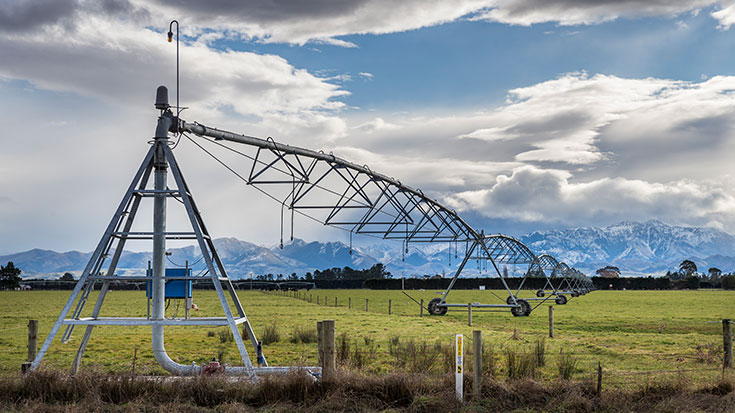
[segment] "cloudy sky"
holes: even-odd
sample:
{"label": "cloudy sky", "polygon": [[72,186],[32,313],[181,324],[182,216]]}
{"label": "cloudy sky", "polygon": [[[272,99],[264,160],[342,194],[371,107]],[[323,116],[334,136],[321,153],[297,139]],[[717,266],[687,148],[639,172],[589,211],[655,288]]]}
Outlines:
{"label": "cloudy sky", "polygon": [[[626,0],[436,0],[201,1],[191,0],[0,0],[0,255],[35,248],[92,251],[143,156],[155,126],[154,91],[159,84],[175,85],[175,47],[165,41],[170,19],[181,21],[181,98],[185,119],[304,147],[329,151],[418,187],[460,212],[478,229],[519,235],[533,230],[606,225],[623,220],[659,219],[672,224],[715,227],[735,234],[735,3],[728,1]],[[271,201],[234,179],[188,142],[184,141],[175,149],[213,236],[231,236],[263,244],[278,242],[280,216]],[[326,240],[344,239],[344,234],[304,223],[297,226],[296,237]]]}

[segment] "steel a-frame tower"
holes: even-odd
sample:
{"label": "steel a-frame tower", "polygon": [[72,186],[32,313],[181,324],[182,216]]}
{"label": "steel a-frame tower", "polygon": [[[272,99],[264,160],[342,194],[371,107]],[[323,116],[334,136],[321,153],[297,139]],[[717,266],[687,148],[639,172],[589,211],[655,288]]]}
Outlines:
{"label": "steel a-frame tower", "polygon": [[[178,121],[169,108],[166,88],[162,86],[157,91],[156,108],[160,110],[155,136],[147,153],[81,276],[31,366],[31,370],[37,369],[61,327],[67,326],[61,340],[67,342],[75,325],[86,326],[71,372],[77,372],[86,347],[95,326],[105,325],[120,326],[151,326],[154,357],[167,371],[177,375],[200,375],[201,368],[193,363],[189,365],[178,364],[167,355],[164,345],[164,326],[229,326],[242,359],[244,367],[227,367],[227,373],[248,375],[286,372],[290,367],[268,367],[264,357],[260,361],[261,367],[253,367],[238,327],[241,323],[254,348],[259,348],[257,339],[217,251],[170,146],[169,132],[177,132]],[[165,282],[172,280],[210,280],[213,284],[224,312],[225,317],[189,318],[165,318]],[[151,303],[147,317],[100,317],[100,311],[112,281],[145,281],[151,283]],[[208,271],[205,277],[179,276],[165,276],[165,254],[166,240],[196,240],[200,249]],[[152,240],[152,276],[120,276],[114,274],[127,240]],[[166,200],[173,197],[184,204],[192,232],[169,232],[166,228]],[[131,232],[140,205],[144,198],[153,198],[153,232]],[[100,283],[101,288],[90,317],[82,317],[81,313],[95,285]],[[175,188],[169,188],[167,183],[169,169],[175,184]],[[153,173],[153,189],[148,188]],[[73,306],[71,317],[67,318]],[[107,270],[102,272],[106,264]]]}

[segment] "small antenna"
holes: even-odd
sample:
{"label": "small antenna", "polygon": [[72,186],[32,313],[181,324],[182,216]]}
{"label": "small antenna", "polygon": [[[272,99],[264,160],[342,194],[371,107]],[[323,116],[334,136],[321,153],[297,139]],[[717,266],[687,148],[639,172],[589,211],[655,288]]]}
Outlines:
{"label": "small antenna", "polygon": [[180,133],[179,128],[179,115],[181,111],[179,101],[179,22],[175,19],[170,22],[168,36],[168,43],[172,42],[173,34],[172,27],[175,22],[176,24],[176,131],[178,135]]}

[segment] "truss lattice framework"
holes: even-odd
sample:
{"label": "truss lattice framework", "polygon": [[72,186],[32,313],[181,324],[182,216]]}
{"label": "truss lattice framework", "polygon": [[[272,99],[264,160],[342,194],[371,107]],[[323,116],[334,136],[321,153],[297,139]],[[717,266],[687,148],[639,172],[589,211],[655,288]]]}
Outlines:
{"label": "truss lattice framework", "polygon": [[[91,258],[31,366],[31,370],[37,369],[61,327],[67,326],[61,338],[63,342],[68,342],[76,325],[86,325],[72,368],[72,373],[77,371],[94,327],[107,325],[148,326],[161,328],[160,339],[161,349],[163,345],[162,325],[206,325],[229,326],[247,373],[252,375],[253,367],[238,326],[242,324],[253,346],[257,349],[258,341],[217,251],[166,139],[156,139],[151,146]],[[185,318],[166,318],[164,314],[156,315],[155,304],[152,313],[150,303],[147,317],[99,317],[100,312],[111,283],[115,281],[145,281],[155,283],[158,274],[144,277],[122,276],[116,275],[116,268],[127,241],[134,239],[154,239],[157,237],[180,240],[184,239],[197,241],[208,268],[208,275],[200,277],[184,276],[173,277],[160,275],[159,279],[196,280],[206,279],[212,281],[223,309],[225,317],[190,318],[187,307]],[[163,231],[141,232],[131,230],[142,199],[155,197],[176,198],[183,203],[192,228],[192,232],[167,232],[164,224]],[[163,188],[150,189],[149,182],[153,171],[171,169],[176,188],[167,188],[164,179]],[[80,317],[91,293],[100,282],[102,286],[90,317]],[[181,372],[188,374],[196,370],[194,365],[180,367]],[[153,349],[157,359],[166,351]],[[66,318],[76,303],[70,318]],[[107,265],[107,272],[102,271]],[[263,357],[262,363],[267,366]]]}
{"label": "truss lattice framework", "polygon": [[[529,265],[518,290],[528,276],[545,276],[548,288],[556,295],[557,289],[550,280],[550,275],[560,263],[553,257],[546,254],[537,257],[525,244],[511,237],[500,234],[487,236],[468,225],[456,212],[424,194],[421,190],[412,188],[391,177],[373,171],[365,165],[358,165],[322,151],[315,151],[276,142],[271,138],[264,139],[230,132],[179,119],[172,131],[182,132],[195,144],[248,184],[281,204],[281,238],[283,242],[284,212],[290,215],[293,238],[293,216],[297,213],[327,225],[340,228],[351,233],[404,241],[404,249],[411,242],[448,242],[454,245],[456,256],[459,243],[465,242],[465,255],[441,300],[442,306],[469,259],[489,261],[513,300],[497,307],[518,307],[514,296],[497,264]],[[249,159],[246,170],[239,172],[225,163],[196,140],[189,137],[189,133],[196,135],[221,148]],[[255,151],[249,154],[224,144],[223,141],[243,144]]]}
{"label": "truss lattice framework", "polygon": [[[233,152],[238,152],[252,161],[248,173],[238,175],[250,185],[259,188],[271,187],[262,191],[278,201],[290,214],[301,213],[328,225],[341,228],[352,233],[408,242],[458,242],[473,241],[479,238],[479,234],[454,211],[424,194],[421,190],[412,188],[395,179],[373,171],[368,167],[355,164],[333,155],[279,143],[270,138],[264,139],[238,134],[204,126],[200,124],[180,121],[180,130],[202,136],[214,138],[214,142]],[[258,148],[254,155],[244,154],[217,141],[221,140],[240,143]]]}
{"label": "truss lattice framework", "polygon": [[[512,265],[531,264],[535,261],[536,257],[532,251],[524,244],[520,241],[510,236],[499,234],[485,236],[485,242],[489,256],[495,263],[509,264]],[[485,251],[481,251],[482,253],[480,258],[487,258]]]}

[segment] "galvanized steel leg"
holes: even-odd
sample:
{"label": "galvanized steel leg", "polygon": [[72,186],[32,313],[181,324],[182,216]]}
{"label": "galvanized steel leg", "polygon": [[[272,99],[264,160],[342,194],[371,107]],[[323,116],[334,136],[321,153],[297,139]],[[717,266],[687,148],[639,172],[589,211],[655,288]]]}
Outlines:
{"label": "galvanized steel leg", "polygon": [[[71,374],[76,374],[79,368],[81,360],[94,328],[94,325],[88,325],[81,341],[71,369]],[[139,207],[142,197],[138,194],[134,199],[125,221],[123,232],[126,233],[130,231]],[[127,239],[126,236],[122,236],[117,245],[113,256],[107,271],[107,275],[113,275],[122,253]],[[106,280],[102,286],[94,308],[91,315],[92,319],[98,316],[110,285],[112,281]],[[139,191],[145,189],[148,180],[152,169],[152,163],[149,163],[145,172],[138,186]]]}
{"label": "galvanized steel leg", "polygon": [[[163,145],[164,151],[184,204],[192,226],[195,233],[206,264],[209,270],[211,279],[216,290],[235,341],[240,352],[243,363],[247,369],[252,369],[252,363],[249,357],[241,336],[226,298],[212,259],[207,252],[209,249],[207,243],[204,238],[203,229],[200,225],[200,219],[195,211],[190,194],[186,190],[187,186],[171,150],[167,145]],[[211,238],[207,241],[211,242]]]}
{"label": "galvanized steel leg", "polygon": [[133,189],[140,180],[153,156],[153,145],[149,150],[125,195],[99,243],[92,255],[85,269],[50,332],[32,364],[30,370],[35,371],[39,366],[44,356],[62,325],[64,319],[68,313],[81,290],[86,283],[91,271],[101,257],[102,252],[110,241],[113,231],[120,219],[131,198]]}

